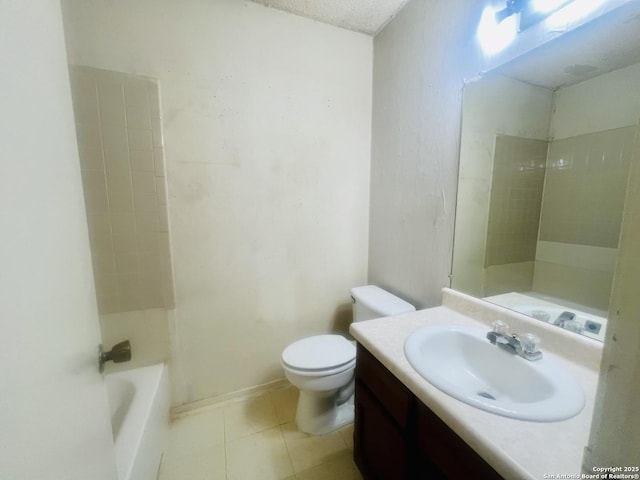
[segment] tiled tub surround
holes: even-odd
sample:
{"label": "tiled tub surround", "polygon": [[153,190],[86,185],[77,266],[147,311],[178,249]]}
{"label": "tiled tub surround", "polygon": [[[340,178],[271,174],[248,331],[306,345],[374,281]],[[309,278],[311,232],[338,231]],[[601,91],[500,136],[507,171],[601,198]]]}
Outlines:
{"label": "tiled tub surround", "polygon": [[636,126],[629,126],[549,141],[501,135],[496,137],[486,244],[483,296],[516,291],[534,290],[606,310],[610,295],[614,261],[604,268],[593,264],[590,260],[574,265],[565,263],[585,251],[587,259],[614,258],[617,248],[633,142]]}
{"label": "tiled tub surround", "polygon": [[633,156],[633,144],[636,131],[635,125],[570,137],[550,142],[547,164],[539,234],[533,278],[532,290],[607,311],[610,297],[630,166]]}
{"label": "tiled tub surround", "polygon": [[497,135],[496,140],[491,186],[485,260],[485,267],[531,261],[535,259],[536,244],[539,226],[539,220],[544,188],[545,172],[545,164],[548,145],[547,141],[513,136]]}
{"label": "tiled tub surround", "polygon": [[157,80],[83,66],[71,65],[70,70],[73,102],[96,290],[99,312],[105,314],[155,308],[171,308],[174,302],[168,228],[166,185],[159,90]]}
{"label": "tiled tub surround", "polygon": [[172,369],[171,361],[171,333],[174,322],[174,311],[161,308],[148,309],[100,315],[101,340],[103,345],[108,349],[117,343],[126,339],[130,340],[132,351],[132,360],[125,363],[106,362],[105,369],[107,373],[131,369],[168,362]]}
{"label": "tiled tub surround", "polygon": [[[526,316],[449,289],[443,289],[443,306],[401,315],[352,324],[350,333],[366,348],[504,478],[512,478],[538,480],[546,474],[580,474],[584,446],[588,441],[602,348],[600,343],[541,323]],[[499,416],[477,409],[459,401],[439,390],[424,379],[410,366],[404,354],[404,343],[407,337],[418,328],[431,324],[454,324],[474,326],[489,329],[492,321],[497,319],[508,321],[513,332],[533,332],[541,338],[541,350],[546,354],[554,354],[581,385],[585,393],[586,405],[578,415],[565,421],[546,423],[522,421]]]}
{"label": "tiled tub surround", "polygon": [[[525,256],[530,238],[537,239],[537,216],[534,220],[535,233],[527,238],[525,224],[521,224],[519,240],[515,250],[525,254],[514,257],[510,245],[507,250],[511,263],[485,261],[488,252],[500,253],[499,248],[508,244],[494,234],[495,247],[488,244],[490,203],[502,200],[492,192],[493,177],[498,175],[503,199],[502,211],[494,214],[494,220],[510,223],[509,214],[521,216],[520,207],[539,210],[540,203],[536,205],[535,198],[543,192],[537,189],[536,177],[544,174],[544,168],[531,169],[536,165],[535,149],[525,148],[547,140],[552,104],[552,91],[497,75],[466,84],[464,93],[456,219],[452,273],[454,286],[459,290],[483,297],[492,293],[503,293],[502,285],[514,285],[509,289],[530,290],[535,253]],[[515,194],[523,200],[517,205],[504,198],[512,184],[521,188]],[[516,153],[528,153],[521,163],[514,157]],[[494,171],[494,158],[502,164]],[[515,235],[509,235],[513,241]],[[524,110],[528,115],[521,115]]]}
{"label": "tiled tub surround", "polygon": [[483,296],[500,293],[514,289],[519,291],[532,289],[540,213],[544,188],[545,174],[545,166],[548,144],[545,140],[504,135],[496,135],[495,149],[491,182],[485,251],[484,256]]}
{"label": "tiled tub surround", "polygon": [[544,241],[612,248],[617,248],[618,244],[636,127],[630,126],[550,141],[547,159],[546,175],[540,220],[539,240]]}

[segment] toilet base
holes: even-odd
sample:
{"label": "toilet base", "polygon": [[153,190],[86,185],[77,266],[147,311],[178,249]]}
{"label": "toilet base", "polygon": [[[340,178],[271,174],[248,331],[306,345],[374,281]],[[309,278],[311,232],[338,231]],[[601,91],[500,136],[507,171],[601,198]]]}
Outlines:
{"label": "toilet base", "polygon": [[310,392],[300,391],[296,416],[296,423],[299,429],[303,432],[314,435],[320,435],[334,431],[354,422],[354,397],[352,395],[340,405],[336,405],[336,393],[322,394],[318,392],[308,393]]}

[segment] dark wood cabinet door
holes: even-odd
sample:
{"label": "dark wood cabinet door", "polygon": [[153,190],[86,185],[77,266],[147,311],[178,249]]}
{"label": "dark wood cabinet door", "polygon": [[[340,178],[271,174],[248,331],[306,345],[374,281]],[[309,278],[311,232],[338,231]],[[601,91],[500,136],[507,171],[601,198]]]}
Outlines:
{"label": "dark wood cabinet door", "polygon": [[357,465],[366,480],[401,480],[407,478],[407,469],[409,461],[404,434],[390,415],[382,408],[380,404],[363,385],[357,382],[355,396],[355,408],[356,414],[354,434],[354,458]]}

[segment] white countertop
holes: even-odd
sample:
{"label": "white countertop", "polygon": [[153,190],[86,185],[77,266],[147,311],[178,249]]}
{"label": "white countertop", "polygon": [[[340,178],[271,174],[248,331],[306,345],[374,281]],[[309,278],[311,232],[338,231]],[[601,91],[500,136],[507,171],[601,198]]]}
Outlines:
{"label": "white countertop", "polygon": [[[369,351],[505,479],[544,479],[545,475],[580,474],[583,452],[588,440],[598,378],[598,367],[602,348],[597,343],[580,337],[521,315],[450,290],[444,289],[444,306],[352,324],[350,330],[355,339]],[[585,407],[577,416],[564,421],[544,423],[525,421],[502,417],[468,405],[442,392],[420,376],[407,361],[403,351],[405,339],[418,328],[431,324],[456,324],[487,328],[486,322],[489,317],[505,319],[520,327],[526,325],[528,331],[538,334],[544,340],[541,349],[546,355],[554,355],[567,369],[581,385],[585,394]],[[471,312],[474,318],[460,312],[460,310]],[[483,310],[483,315],[474,315],[479,310]],[[545,340],[549,341],[549,348],[545,349]],[[512,328],[516,333],[524,331]]]}

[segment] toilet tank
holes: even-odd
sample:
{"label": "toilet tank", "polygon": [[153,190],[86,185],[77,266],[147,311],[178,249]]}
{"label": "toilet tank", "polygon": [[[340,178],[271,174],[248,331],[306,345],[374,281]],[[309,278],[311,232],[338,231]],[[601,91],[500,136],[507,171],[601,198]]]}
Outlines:
{"label": "toilet tank", "polygon": [[409,303],[390,293],[376,286],[369,285],[367,286],[355,287],[351,289],[351,295],[353,306],[353,322],[366,320],[414,311],[415,307]]}

